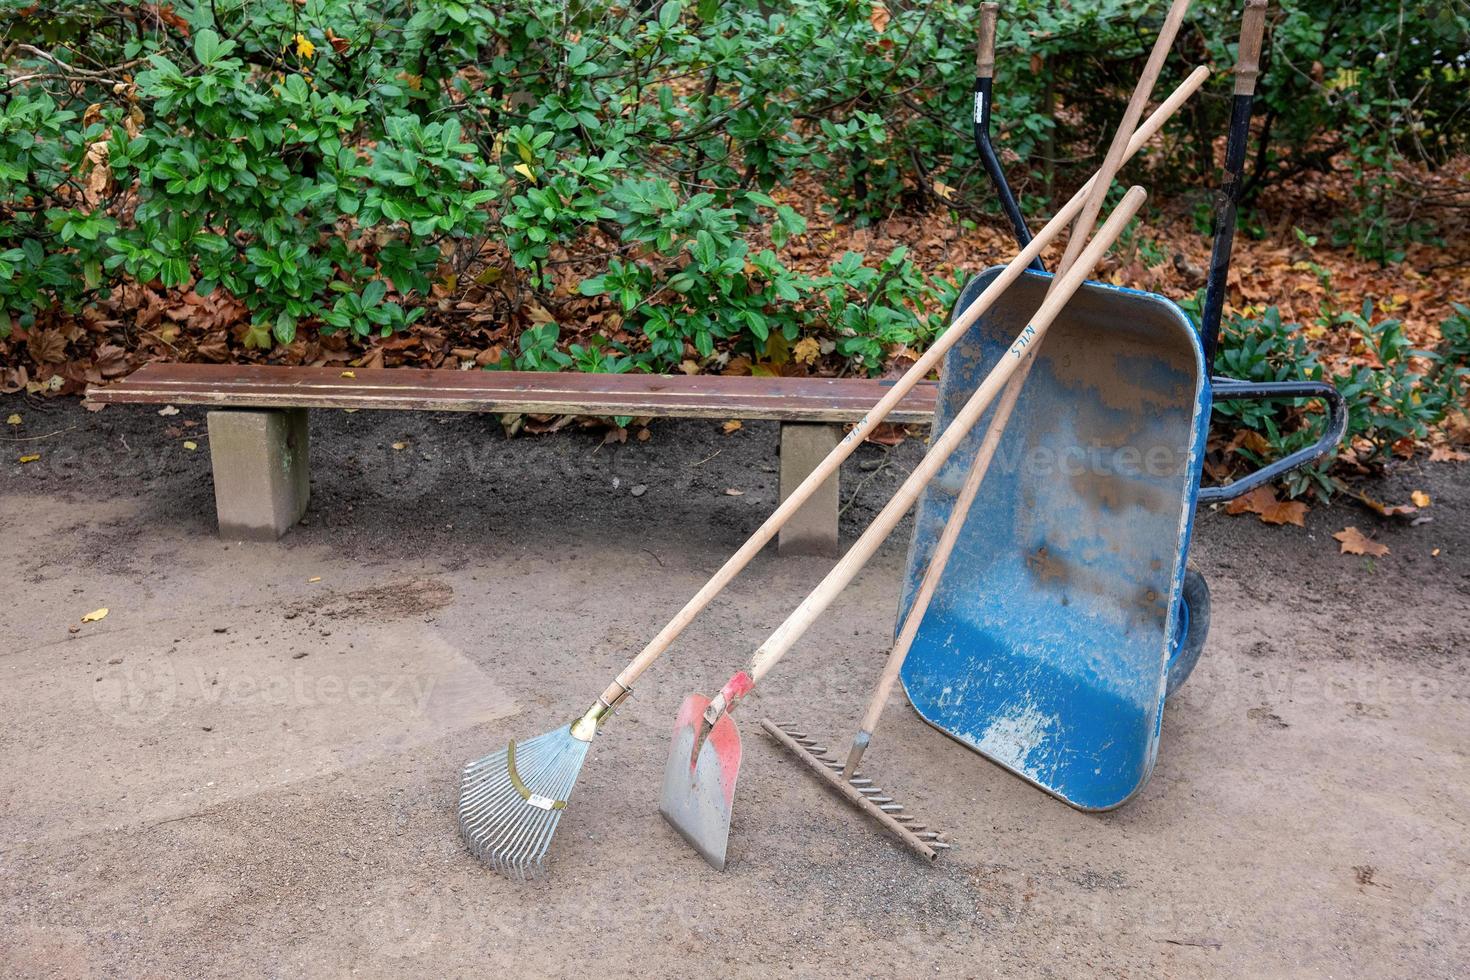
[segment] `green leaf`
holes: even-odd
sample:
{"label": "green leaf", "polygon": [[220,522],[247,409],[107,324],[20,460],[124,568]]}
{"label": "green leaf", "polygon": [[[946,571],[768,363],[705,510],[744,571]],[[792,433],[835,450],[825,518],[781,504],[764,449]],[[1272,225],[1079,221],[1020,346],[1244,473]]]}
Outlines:
{"label": "green leaf", "polygon": [[219,35],[212,29],[206,28],[196,33],[193,48],[196,59],[204,66],[211,67],[229,50],[230,45],[222,44]]}
{"label": "green leaf", "polygon": [[276,318],[272,332],[279,343],[287,346],[294,341],[296,334],[296,320],[289,313],[283,310]]}
{"label": "green leaf", "polygon": [[244,346],[248,349],[256,349],[269,350],[272,345],[272,336],[270,328],[265,323],[252,323],[247,329],[243,338]]}

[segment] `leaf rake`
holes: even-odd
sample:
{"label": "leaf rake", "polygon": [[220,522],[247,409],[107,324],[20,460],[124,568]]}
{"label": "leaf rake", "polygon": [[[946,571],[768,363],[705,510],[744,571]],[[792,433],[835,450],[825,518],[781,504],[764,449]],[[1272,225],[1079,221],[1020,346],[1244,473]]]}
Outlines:
{"label": "leaf rake", "polygon": [[458,813],[461,833],[473,853],[486,863],[510,877],[521,880],[538,875],[544,868],[544,859],[591,743],[581,738],[574,723],[521,743],[510,742],[506,748],[467,765],[463,772]]}

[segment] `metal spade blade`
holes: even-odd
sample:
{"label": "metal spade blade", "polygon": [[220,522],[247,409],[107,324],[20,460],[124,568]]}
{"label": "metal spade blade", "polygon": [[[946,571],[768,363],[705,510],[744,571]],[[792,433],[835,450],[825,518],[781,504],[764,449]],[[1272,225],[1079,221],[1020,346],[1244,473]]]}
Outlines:
{"label": "metal spade blade", "polygon": [[739,733],[729,714],[723,714],[701,742],[700,737],[704,724],[703,715],[711,700],[697,693],[685,698],[678,714],[664,776],[660,813],[715,870],[723,870],[725,866],[734,796],[742,755]]}

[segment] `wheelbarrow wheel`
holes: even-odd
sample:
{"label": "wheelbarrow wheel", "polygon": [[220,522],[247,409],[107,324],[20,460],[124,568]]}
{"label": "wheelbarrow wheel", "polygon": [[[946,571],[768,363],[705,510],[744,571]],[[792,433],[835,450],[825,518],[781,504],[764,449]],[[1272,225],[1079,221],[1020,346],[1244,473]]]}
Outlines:
{"label": "wheelbarrow wheel", "polygon": [[1210,620],[1210,596],[1208,586],[1203,575],[1193,568],[1187,568],[1183,584],[1181,601],[1183,625],[1182,636],[1170,658],[1167,680],[1167,696],[1171,696],[1182,686],[1197,664],[1208,633]]}

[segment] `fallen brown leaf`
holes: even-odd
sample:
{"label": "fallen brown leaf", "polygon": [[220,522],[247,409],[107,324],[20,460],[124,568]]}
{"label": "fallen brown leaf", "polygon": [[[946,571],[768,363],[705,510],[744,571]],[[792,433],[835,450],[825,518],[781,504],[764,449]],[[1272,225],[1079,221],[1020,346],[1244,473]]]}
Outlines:
{"label": "fallen brown leaf", "polygon": [[1239,429],[1225,448],[1228,452],[1243,447],[1261,456],[1266,456],[1270,451],[1270,446],[1266,439],[1259,433],[1250,429]]}
{"label": "fallen brown leaf", "polygon": [[1276,525],[1290,524],[1304,528],[1304,518],[1308,508],[1304,502],[1298,501],[1280,501],[1266,508],[1260,514],[1260,519],[1265,523]]}
{"label": "fallen brown leaf", "polygon": [[870,15],[870,22],[876,32],[883,33],[890,22],[890,14],[885,4],[880,0],[871,0]]}
{"label": "fallen brown leaf", "polygon": [[111,344],[102,344],[94,352],[96,366],[104,377],[113,377],[126,373],[129,369],[125,348]]}
{"label": "fallen brown leaf", "polygon": [[86,181],[82,193],[83,200],[86,204],[94,206],[109,194],[112,186],[111,173],[109,166],[109,146],[110,130],[104,130],[101,138],[88,146],[80,173],[86,174]]}
{"label": "fallen brown leaf", "polygon": [[384,349],[381,347],[375,347],[355,362],[354,366],[359,367],[375,369],[379,369],[384,367]]}
{"label": "fallen brown leaf", "polygon": [[1254,513],[1265,523],[1276,525],[1291,524],[1297,526],[1304,526],[1304,518],[1309,507],[1302,501],[1279,501],[1273,489],[1269,486],[1261,486],[1227,503],[1225,510],[1228,515],[1239,515],[1245,513]]}
{"label": "fallen brown leaf", "polygon": [[871,429],[864,441],[891,447],[899,445],[909,436],[905,426],[887,423],[883,423]]}
{"label": "fallen brown leaf", "polygon": [[1340,553],[1380,557],[1388,554],[1390,549],[1385,545],[1368,538],[1364,535],[1354,526],[1349,526],[1334,534],[1333,538],[1340,542]]}
{"label": "fallen brown leaf", "polygon": [[28,350],[32,358],[37,364],[48,363],[63,363],[66,359],[66,340],[59,330],[39,330],[31,333],[27,340]]}
{"label": "fallen brown leaf", "polygon": [[1391,505],[1372,497],[1361,491],[1346,488],[1345,493],[1381,516],[1388,517],[1402,517],[1409,516],[1417,512],[1418,506],[1410,504]]}
{"label": "fallen brown leaf", "polygon": [[1261,514],[1264,509],[1277,503],[1274,491],[1268,486],[1261,486],[1228,502],[1225,507],[1225,512],[1230,515],[1235,516],[1245,513]]}

